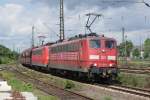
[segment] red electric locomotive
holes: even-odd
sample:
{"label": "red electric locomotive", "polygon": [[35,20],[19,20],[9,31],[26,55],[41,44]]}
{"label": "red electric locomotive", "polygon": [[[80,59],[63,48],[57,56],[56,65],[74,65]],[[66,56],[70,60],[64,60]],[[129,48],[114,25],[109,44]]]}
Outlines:
{"label": "red electric locomotive", "polygon": [[91,34],[87,36],[80,36],[73,39],[73,38],[67,41],[62,42],[54,44],[50,46],[49,47],[49,54],[50,52],[49,59],[49,63],[48,67],[53,69],[57,69],[61,70],[68,71],[76,72],[81,75],[82,74],[86,75],[90,78],[102,77],[106,78],[112,78],[112,77],[117,75],[117,50],[116,45],[117,45],[115,40],[111,38],[109,38],[102,36],[98,36],[94,34]]}
{"label": "red electric locomotive", "polygon": [[72,74],[76,73],[74,74],[81,76],[88,76],[90,80],[91,79],[96,79],[101,77],[106,78],[113,78],[117,76],[117,51],[116,44],[117,46],[115,39],[102,36],[99,36],[95,34],[91,34],[89,35],[81,36],[81,35],[74,37],[76,38],[71,38],[68,40],[63,40],[65,41],[55,43],[48,46],[43,46],[30,49],[24,51],[21,56],[21,63],[24,65],[29,65],[34,66],[45,69],[54,70],[52,69],[58,70],[62,72],[72,72]]}
{"label": "red electric locomotive", "polygon": [[47,67],[48,65],[49,57],[49,53],[48,46],[40,46],[42,47],[33,48],[32,51],[32,58],[31,56],[32,60],[32,66],[35,66],[40,68],[41,67]]}

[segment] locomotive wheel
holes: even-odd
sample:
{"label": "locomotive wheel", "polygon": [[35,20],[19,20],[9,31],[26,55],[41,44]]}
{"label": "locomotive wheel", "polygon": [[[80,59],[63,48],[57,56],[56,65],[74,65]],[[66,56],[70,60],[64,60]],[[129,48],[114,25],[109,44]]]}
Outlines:
{"label": "locomotive wheel", "polygon": [[76,78],[82,81],[87,81],[87,77],[86,73],[78,72],[77,75],[78,77]]}
{"label": "locomotive wheel", "polygon": [[112,80],[111,78],[112,82],[113,83],[118,83],[117,78],[117,74],[114,75],[114,74],[111,76]]}
{"label": "locomotive wheel", "polygon": [[35,69],[38,71],[40,71],[41,68],[36,66]]}
{"label": "locomotive wheel", "polygon": [[49,67],[47,66],[46,68],[47,72],[50,72],[51,71]]}
{"label": "locomotive wheel", "polygon": [[106,79],[106,83],[109,84],[114,84],[116,80],[116,76],[114,75],[112,75]]}
{"label": "locomotive wheel", "polygon": [[88,73],[88,78],[89,82],[90,82],[94,83],[95,82],[95,78],[94,74],[90,71]]}

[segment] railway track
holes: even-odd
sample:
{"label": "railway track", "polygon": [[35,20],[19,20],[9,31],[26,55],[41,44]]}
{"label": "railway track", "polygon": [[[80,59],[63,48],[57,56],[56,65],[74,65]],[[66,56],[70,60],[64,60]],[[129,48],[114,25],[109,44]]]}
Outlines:
{"label": "railway track", "polygon": [[[89,98],[84,96],[70,91],[60,88],[57,87],[46,82],[44,82],[34,77],[32,77],[23,73],[25,70],[24,71],[21,67],[20,70],[18,66],[18,69],[16,69],[12,67],[8,69],[11,71],[12,71],[18,75],[16,76],[20,78],[18,79],[22,79],[22,81],[27,82],[29,82],[35,85],[36,87],[45,92],[48,94],[57,96],[62,100],[92,100],[92,98]],[[149,98],[149,99],[146,100],[149,100],[150,99],[150,95],[150,90],[148,90],[137,88],[130,87],[117,85],[106,85],[98,84],[94,84],[94,86],[97,86],[105,88],[114,90],[126,93],[135,95],[147,98]]]}
{"label": "railway track", "polygon": [[137,70],[141,70],[150,71],[150,67],[147,67],[145,68],[146,67],[142,68],[144,67],[138,68],[134,67],[136,68],[130,67],[120,67],[120,69],[126,69]]}
{"label": "railway track", "polygon": [[117,85],[111,85],[113,86],[108,86],[108,88],[109,88],[120,91],[132,94],[146,97],[150,99],[150,90],[148,90],[137,88],[130,87]]}
{"label": "railway track", "polygon": [[[132,94],[135,95],[141,96],[144,97],[150,98],[150,90],[148,90],[137,88],[130,87],[117,85],[98,85],[109,89],[110,89],[119,91]],[[78,99],[74,98],[77,100],[93,100],[90,98],[85,97],[87,98],[85,99]],[[40,80],[39,79],[39,81],[40,81]],[[78,94],[77,93],[77,95],[78,95]],[[70,100],[70,99],[69,98],[69,100]]]}
{"label": "railway track", "polygon": [[23,73],[17,69],[10,67],[12,68],[7,69],[10,71],[16,74],[16,77],[23,81],[27,83],[31,83],[35,85],[34,86],[44,92],[50,95],[56,96],[62,100],[92,100],[94,99],[78,94],[79,93],[75,93],[71,91],[61,88],[57,87],[54,85],[47,82],[41,81],[40,79],[33,77],[29,75],[27,75]]}
{"label": "railway track", "polygon": [[130,73],[141,74],[150,74],[150,68],[120,68],[118,69],[122,72]]}
{"label": "railway track", "polygon": [[128,86],[114,85],[105,85],[99,84],[95,84],[95,85],[106,88],[106,89],[110,89],[115,90],[126,93],[135,95],[147,98],[149,100],[150,98],[150,90],[143,89],[139,88],[127,87]]}

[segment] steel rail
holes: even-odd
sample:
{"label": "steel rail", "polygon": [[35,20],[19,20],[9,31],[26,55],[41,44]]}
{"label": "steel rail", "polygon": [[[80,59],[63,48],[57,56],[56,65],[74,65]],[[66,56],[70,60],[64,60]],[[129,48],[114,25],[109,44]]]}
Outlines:
{"label": "steel rail", "polygon": [[119,68],[120,72],[123,72],[137,74],[150,74],[150,69],[148,68]]}
{"label": "steel rail", "polygon": [[128,93],[135,95],[144,97],[149,98],[150,98],[150,90],[149,90],[138,88],[131,87],[119,85],[106,85],[98,84],[94,84],[97,86],[103,87],[109,89],[115,90],[123,92]]}

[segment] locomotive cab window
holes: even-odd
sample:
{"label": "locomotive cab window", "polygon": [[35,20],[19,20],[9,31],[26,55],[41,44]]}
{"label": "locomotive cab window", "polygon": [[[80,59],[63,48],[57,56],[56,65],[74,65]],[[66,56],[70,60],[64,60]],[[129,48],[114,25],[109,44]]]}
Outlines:
{"label": "locomotive cab window", "polygon": [[33,55],[42,55],[42,50],[40,49],[41,50],[37,50],[33,51]]}
{"label": "locomotive cab window", "polygon": [[90,40],[90,48],[100,48],[100,44],[101,46],[100,41],[100,40]]}
{"label": "locomotive cab window", "polygon": [[115,47],[115,42],[112,40],[107,40],[105,43],[105,47],[110,49]]}

